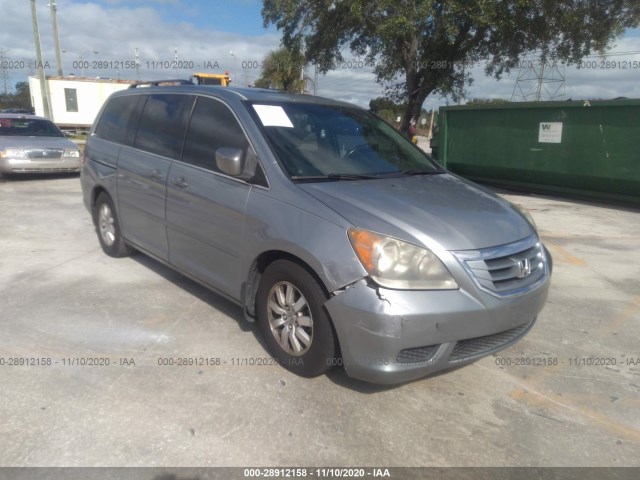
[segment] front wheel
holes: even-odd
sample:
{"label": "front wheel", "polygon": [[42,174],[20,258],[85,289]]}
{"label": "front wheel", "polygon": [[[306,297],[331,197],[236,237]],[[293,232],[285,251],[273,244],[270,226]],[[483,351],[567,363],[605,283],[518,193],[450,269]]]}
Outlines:
{"label": "front wheel", "polygon": [[313,377],[325,373],[335,364],[336,340],[330,320],[323,307],[326,297],[316,280],[301,266],[288,260],[278,260],[268,266],[262,276],[256,299],[257,303],[258,324],[270,353],[286,368],[296,374],[305,377]]}
{"label": "front wheel", "polygon": [[103,250],[107,255],[118,258],[127,256],[132,253],[132,248],[124,242],[121,233],[120,225],[116,211],[109,196],[104,193],[100,193],[96,200],[94,210],[94,220],[100,244]]}

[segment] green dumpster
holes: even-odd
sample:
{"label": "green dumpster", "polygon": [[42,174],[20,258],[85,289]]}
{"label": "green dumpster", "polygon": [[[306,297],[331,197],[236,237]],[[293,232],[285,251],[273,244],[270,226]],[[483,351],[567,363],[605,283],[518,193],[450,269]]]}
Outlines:
{"label": "green dumpster", "polygon": [[640,205],[640,99],[623,99],[608,101],[580,101],[515,103],[500,105],[463,106],[441,107],[440,112],[439,160],[448,169],[470,179],[499,186],[562,194],[592,199],[605,199]]}

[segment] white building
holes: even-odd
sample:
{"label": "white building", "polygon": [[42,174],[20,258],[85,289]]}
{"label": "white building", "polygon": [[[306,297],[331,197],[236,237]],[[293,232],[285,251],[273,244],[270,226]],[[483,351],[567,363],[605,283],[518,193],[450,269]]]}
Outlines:
{"label": "white building", "polygon": [[[61,128],[86,128],[90,127],[103,104],[110,94],[116,91],[128,88],[135,81],[123,80],[80,78],[72,76],[63,77],[47,76],[46,80],[47,94],[53,122]],[[28,78],[32,104],[36,115],[45,116],[44,112],[39,79],[35,75]]]}

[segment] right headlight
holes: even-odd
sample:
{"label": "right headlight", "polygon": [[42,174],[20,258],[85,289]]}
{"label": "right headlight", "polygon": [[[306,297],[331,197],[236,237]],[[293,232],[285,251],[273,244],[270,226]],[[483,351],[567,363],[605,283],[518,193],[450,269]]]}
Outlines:
{"label": "right headlight", "polygon": [[67,158],[79,158],[80,156],[80,151],[77,149],[67,149],[63,151],[62,157]]}
{"label": "right headlight", "polygon": [[440,290],[457,289],[458,285],[446,267],[438,257],[428,249],[411,244],[394,238],[382,235],[366,230],[350,228],[348,234],[351,243],[357,256],[365,269],[376,283],[384,287],[395,289],[428,290]]}

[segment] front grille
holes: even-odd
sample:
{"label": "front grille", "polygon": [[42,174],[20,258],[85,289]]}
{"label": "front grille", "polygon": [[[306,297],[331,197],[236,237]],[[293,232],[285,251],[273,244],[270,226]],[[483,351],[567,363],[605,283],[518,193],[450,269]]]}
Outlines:
{"label": "front grille", "polygon": [[57,159],[61,158],[63,153],[63,149],[32,149],[26,151],[28,158],[35,160],[42,159]]}
{"label": "front grille", "polygon": [[530,327],[533,322],[526,324],[495,334],[479,337],[458,341],[455,346],[449,358],[449,362],[452,363],[468,360],[474,357],[482,356],[499,349],[512,342],[523,335]]}
{"label": "front grille", "polygon": [[430,345],[432,346],[427,346],[405,349],[399,352],[396,359],[397,363],[425,363],[432,359],[438,349],[439,345]]}
{"label": "front grille", "polygon": [[522,293],[533,288],[542,281],[547,272],[546,261],[541,243],[537,237],[530,237],[529,239],[499,247],[475,251],[454,252],[482,289],[498,296],[505,296]]}

